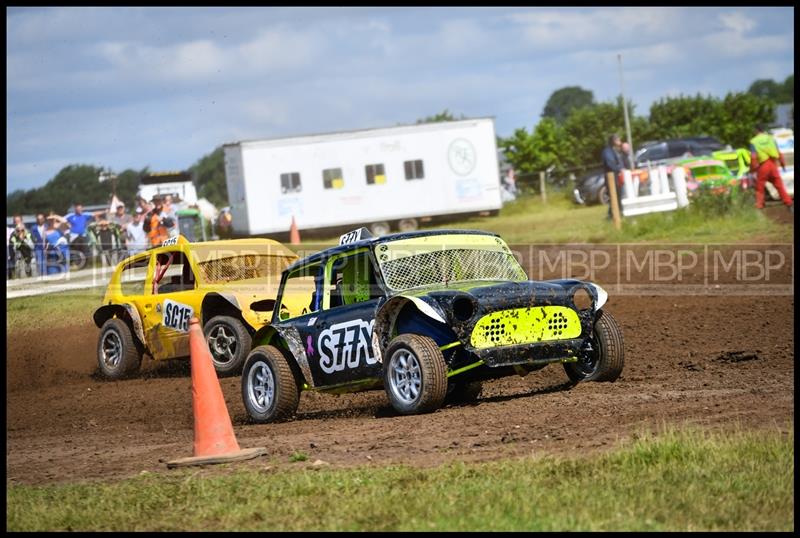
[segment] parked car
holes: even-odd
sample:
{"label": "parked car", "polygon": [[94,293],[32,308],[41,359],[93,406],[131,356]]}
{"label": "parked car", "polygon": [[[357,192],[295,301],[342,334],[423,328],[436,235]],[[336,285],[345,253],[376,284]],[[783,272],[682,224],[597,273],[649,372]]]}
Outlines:
{"label": "parked car", "polygon": [[[190,243],[182,235],[165,241],[162,246],[127,258],[118,264],[110,280],[101,305],[94,313],[93,319],[100,332],[97,344],[97,358],[99,370],[106,378],[119,379],[137,372],[145,352],[157,361],[189,357],[188,322],[192,316],[198,317],[203,325],[215,368],[222,375],[239,373],[251,347],[252,338],[256,331],[270,322],[281,272],[298,258],[296,254],[276,241],[264,239],[247,239]],[[290,294],[282,300],[289,312],[303,307],[294,303]]]}
{"label": "parked car", "polygon": [[[623,370],[623,334],[612,315],[603,309],[608,294],[597,284],[576,280],[530,281],[505,242],[497,234],[465,230],[440,230],[394,234],[375,238],[364,228],[343,235],[338,246],[318,252],[291,265],[284,271],[271,322],[253,336],[254,348],[247,357],[241,379],[241,392],[245,408],[252,421],[264,423],[287,419],[296,412],[301,390],[340,393],[384,388],[392,407],[401,415],[436,411],[445,401],[477,399],[483,380],[518,374],[523,376],[554,362],[563,365],[571,381],[615,381]],[[304,289],[308,309],[299,316],[283,309],[284,296]]]}
{"label": "parked car", "polygon": [[[661,165],[670,165],[681,159],[692,156],[708,155],[715,151],[726,149],[731,149],[713,137],[703,136],[645,142],[634,154],[635,166],[634,173],[639,175],[639,195],[647,194],[646,182],[649,176],[649,169]],[[594,170],[578,181],[573,192],[573,198],[576,203],[588,205],[599,204],[608,204],[608,195],[602,170]]]}

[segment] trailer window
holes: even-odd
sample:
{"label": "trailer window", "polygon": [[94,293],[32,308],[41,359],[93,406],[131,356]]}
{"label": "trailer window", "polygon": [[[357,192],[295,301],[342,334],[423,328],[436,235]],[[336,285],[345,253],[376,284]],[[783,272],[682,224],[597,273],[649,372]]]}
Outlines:
{"label": "trailer window", "polygon": [[283,194],[301,191],[300,173],[285,173],[280,175],[281,183],[281,189]]}
{"label": "trailer window", "polygon": [[323,169],[323,183],[325,189],[339,189],[343,188],[344,184],[343,176],[341,168]]}
{"label": "trailer window", "polygon": [[367,184],[371,185],[374,184],[384,184],[386,181],[385,173],[383,164],[371,164],[365,166]]}
{"label": "trailer window", "polygon": [[424,179],[424,175],[423,160],[414,160],[412,161],[405,161],[404,164],[405,172],[405,176],[406,180]]}

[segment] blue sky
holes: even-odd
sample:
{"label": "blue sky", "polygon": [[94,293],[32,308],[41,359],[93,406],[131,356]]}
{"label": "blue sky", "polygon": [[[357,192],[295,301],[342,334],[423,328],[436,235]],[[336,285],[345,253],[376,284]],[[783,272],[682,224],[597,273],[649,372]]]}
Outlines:
{"label": "blue sky", "polygon": [[495,116],[497,135],[508,136],[517,128],[536,125],[548,96],[558,88],[576,84],[594,92],[596,100],[612,100],[620,91],[617,53],[623,54],[626,93],[642,114],[662,96],[700,93],[722,96],[729,91],[744,91],[755,78],[782,80],[794,70],[794,8],[625,8],[7,8],[7,192],[41,186],[69,163],[93,164],[119,171],[149,166],[152,171],[185,169],[223,142],[405,124],[446,109],[459,116]]}

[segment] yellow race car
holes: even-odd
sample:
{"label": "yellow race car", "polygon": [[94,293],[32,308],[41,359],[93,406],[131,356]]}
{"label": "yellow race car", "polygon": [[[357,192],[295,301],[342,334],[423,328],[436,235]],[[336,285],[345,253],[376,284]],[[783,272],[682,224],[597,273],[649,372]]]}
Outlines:
{"label": "yellow race car", "polygon": [[[101,306],[93,314],[94,323],[101,329],[97,346],[98,369],[106,378],[119,379],[137,373],[145,352],[156,360],[184,358],[189,356],[188,323],[193,316],[199,318],[208,342],[215,368],[220,375],[238,374],[251,348],[251,337],[271,320],[282,271],[299,258],[296,254],[278,242],[266,239],[245,239],[191,243],[181,235],[166,241],[159,247],[131,256],[118,264],[111,278]],[[300,304],[287,297],[280,309],[287,315],[300,313],[307,304]]]}

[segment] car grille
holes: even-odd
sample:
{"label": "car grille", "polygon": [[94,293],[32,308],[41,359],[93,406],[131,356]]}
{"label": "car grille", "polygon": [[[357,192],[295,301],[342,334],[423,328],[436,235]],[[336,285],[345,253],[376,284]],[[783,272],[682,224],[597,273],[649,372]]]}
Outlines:
{"label": "car grille", "polygon": [[580,337],[582,329],[580,320],[576,312],[572,308],[561,306],[542,306],[521,308],[497,311],[483,316],[476,324],[471,335],[471,344],[476,349],[541,342],[546,341],[571,339]]}

